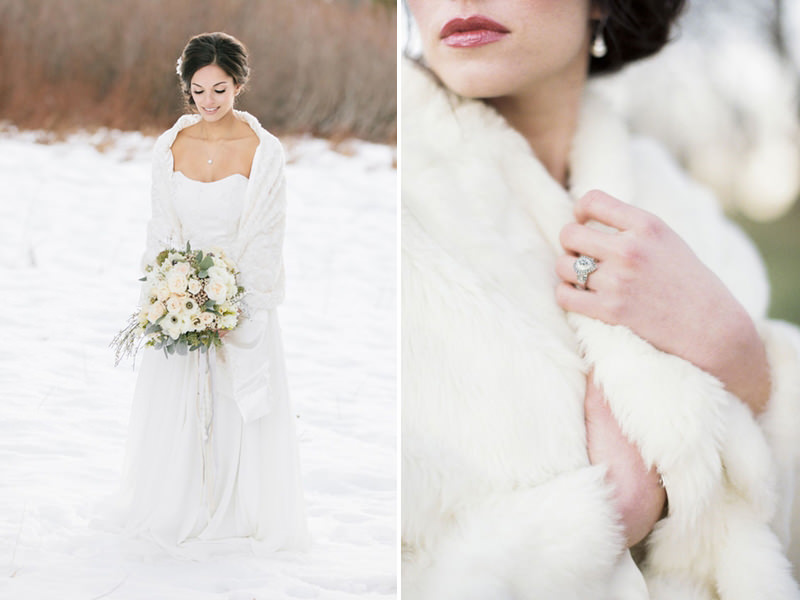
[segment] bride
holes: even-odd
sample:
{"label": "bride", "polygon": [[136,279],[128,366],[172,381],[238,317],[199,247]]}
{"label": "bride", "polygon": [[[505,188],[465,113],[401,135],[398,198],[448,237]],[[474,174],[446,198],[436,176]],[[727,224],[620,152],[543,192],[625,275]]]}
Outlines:
{"label": "bride", "polygon": [[721,213],[713,197],[686,176],[656,142],[632,135],[589,83],[590,74],[613,71],[664,46],[681,0],[407,0],[422,41],[422,61],[406,61],[402,75],[402,489],[403,597],[409,600],[556,599],[783,600],[800,598],[786,557],[800,414],[800,377],[797,329],[765,318],[768,291],[764,269],[751,244]]}
{"label": "bride", "polygon": [[204,354],[195,351],[181,357],[146,348],[135,389],[122,486],[128,531],[153,540],[177,555],[186,554],[192,545],[235,543],[238,537],[262,550],[303,549],[309,542],[301,487],[297,445],[288,393],[283,352],[276,308],[285,295],[282,252],[285,218],[284,158],[281,144],[248,113],[234,110],[235,99],[248,81],[247,49],[235,38],[220,32],[192,37],[178,61],[177,71],[188,105],[196,114],[184,115],[157,140],[154,151],[152,183],[152,217],[148,226],[144,266],[166,247],[182,248],[189,242],[194,249],[221,248],[235,264],[247,295],[240,325],[231,332],[221,332],[223,345]]}

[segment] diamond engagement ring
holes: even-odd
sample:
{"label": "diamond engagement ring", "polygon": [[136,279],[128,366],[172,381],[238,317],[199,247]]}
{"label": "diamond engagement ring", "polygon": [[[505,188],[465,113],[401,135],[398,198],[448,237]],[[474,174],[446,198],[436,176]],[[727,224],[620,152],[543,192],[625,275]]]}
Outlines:
{"label": "diamond engagement ring", "polygon": [[577,280],[581,285],[583,289],[587,289],[587,279],[590,274],[597,270],[597,263],[594,258],[584,255],[580,255],[576,260],[573,265],[574,270],[577,276]]}

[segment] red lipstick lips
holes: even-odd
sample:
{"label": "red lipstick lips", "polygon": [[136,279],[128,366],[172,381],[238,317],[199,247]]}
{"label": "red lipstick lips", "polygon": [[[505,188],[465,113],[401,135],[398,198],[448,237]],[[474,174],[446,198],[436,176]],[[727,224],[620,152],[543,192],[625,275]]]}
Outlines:
{"label": "red lipstick lips", "polygon": [[455,18],[445,24],[440,32],[440,38],[447,45],[453,47],[466,48],[480,46],[498,41],[511,32],[506,27],[487,17],[477,15],[466,18]]}

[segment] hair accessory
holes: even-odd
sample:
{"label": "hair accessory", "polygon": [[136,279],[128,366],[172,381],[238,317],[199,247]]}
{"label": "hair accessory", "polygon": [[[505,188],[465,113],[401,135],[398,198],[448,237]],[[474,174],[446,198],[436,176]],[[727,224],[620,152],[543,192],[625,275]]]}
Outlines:
{"label": "hair accessory", "polygon": [[603,20],[598,22],[597,28],[590,52],[593,57],[598,58],[604,57],[607,53],[607,46],[604,37],[603,32],[605,24],[605,20]]}
{"label": "hair accessory", "polygon": [[587,281],[590,274],[597,270],[597,263],[594,258],[584,255],[580,255],[573,264],[573,268],[577,276],[577,280],[584,290],[587,289]]}
{"label": "hair accessory", "polygon": [[182,63],[182,57],[179,57],[176,62],[176,73],[180,78],[182,75],[181,71]]}

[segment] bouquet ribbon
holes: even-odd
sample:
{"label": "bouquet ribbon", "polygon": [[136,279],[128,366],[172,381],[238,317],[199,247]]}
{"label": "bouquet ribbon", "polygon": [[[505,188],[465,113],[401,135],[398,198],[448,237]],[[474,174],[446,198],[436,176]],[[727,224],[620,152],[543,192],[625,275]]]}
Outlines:
{"label": "bouquet ribbon", "polygon": [[193,352],[198,363],[197,368],[198,377],[196,406],[200,433],[202,453],[202,475],[203,487],[209,511],[212,515],[216,509],[214,492],[215,482],[215,476],[212,441],[213,425],[213,390],[215,378],[213,374],[215,361],[210,357],[215,348],[210,348],[206,353]]}
{"label": "bouquet ribbon", "polygon": [[202,455],[202,485],[208,508],[213,513],[215,509],[214,491],[215,485],[215,470],[212,439],[213,435],[214,402],[235,402],[245,425],[269,414],[271,409],[270,362],[273,340],[268,331],[269,323],[265,320],[270,315],[260,315],[260,319],[244,319],[237,328],[226,335],[222,347],[210,347],[207,352],[192,352],[191,356],[197,361],[196,410]]}

